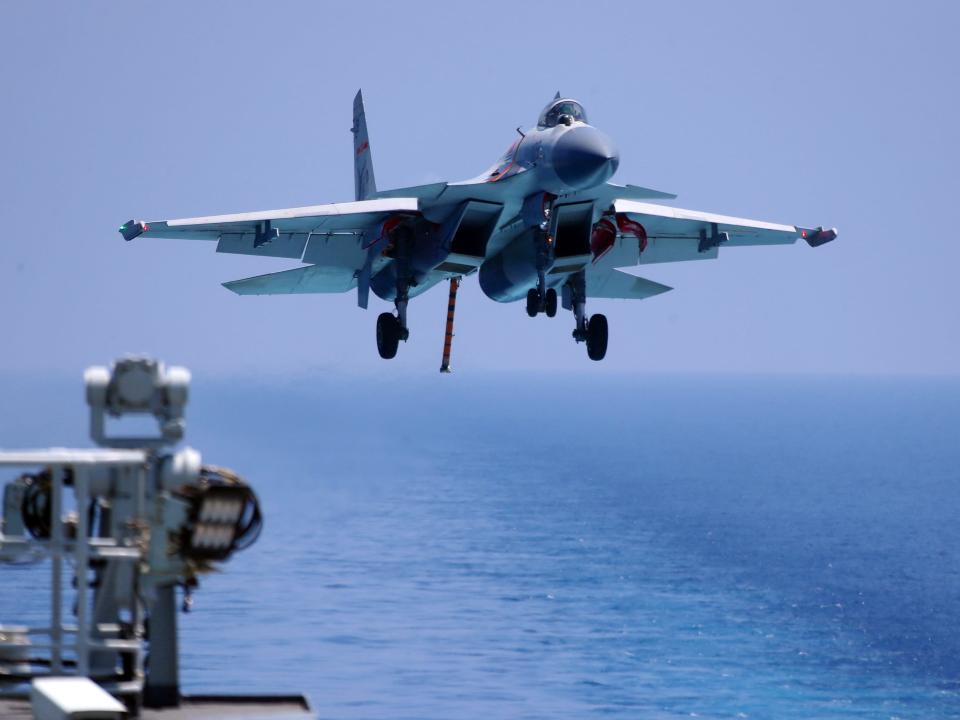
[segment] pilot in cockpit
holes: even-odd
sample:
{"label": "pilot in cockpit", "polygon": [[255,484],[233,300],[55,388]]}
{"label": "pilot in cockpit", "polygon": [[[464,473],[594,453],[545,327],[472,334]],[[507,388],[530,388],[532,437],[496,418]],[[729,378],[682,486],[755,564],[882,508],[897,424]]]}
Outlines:
{"label": "pilot in cockpit", "polygon": [[539,119],[538,127],[542,129],[554,127],[559,124],[570,125],[574,122],[579,122],[586,123],[587,121],[584,109],[581,104],[573,100],[560,99],[556,101],[546,108]]}

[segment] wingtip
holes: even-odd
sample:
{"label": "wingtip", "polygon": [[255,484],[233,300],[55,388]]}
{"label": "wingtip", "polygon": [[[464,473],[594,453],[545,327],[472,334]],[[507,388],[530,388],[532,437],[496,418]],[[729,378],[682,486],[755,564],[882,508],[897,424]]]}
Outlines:
{"label": "wingtip", "polygon": [[838,230],[835,228],[824,229],[821,225],[816,228],[810,229],[804,228],[800,228],[800,234],[810,247],[818,247],[834,240],[838,237]]}
{"label": "wingtip", "polygon": [[130,241],[138,237],[149,229],[148,223],[131,219],[120,226],[118,230],[122,236],[126,241]]}

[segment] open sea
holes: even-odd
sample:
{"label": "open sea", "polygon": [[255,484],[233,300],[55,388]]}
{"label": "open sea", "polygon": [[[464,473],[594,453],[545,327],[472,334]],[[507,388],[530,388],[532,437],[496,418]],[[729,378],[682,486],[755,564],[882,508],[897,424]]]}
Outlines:
{"label": "open sea", "polygon": [[[576,375],[484,375],[231,381],[195,374],[188,414],[187,440],[211,462],[237,469],[261,496],[266,524],[259,542],[201,581],[191,614],[181,615],[182,682],[186,692],[307,692],[320,718],[430,719],[435,718],[960,718],[960,380],[919,378],[620,376],[595,372]],[[1,379],[0,446],[88,445],[80,377],[68,383]],[[41,567],[0,567],[0,622],[31,621],[45,602],[46,575]]]}

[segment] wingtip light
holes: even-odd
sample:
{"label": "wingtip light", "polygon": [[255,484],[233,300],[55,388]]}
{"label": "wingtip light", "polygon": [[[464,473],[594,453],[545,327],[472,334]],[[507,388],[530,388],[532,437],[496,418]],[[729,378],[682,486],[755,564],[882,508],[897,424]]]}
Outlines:
{"label": "wingtip light", "polygon": [[821,226],[814,229],[810,229],[800,228],[800,234],[801,238],[805,239],[809,246],[814,247],[818,247],[832,241],[837,238],[838,232],[835,228],[825,229]]}
{"label": "wingtip light", "polygon": [[128,241],[132,240],[149,230],[148,224],[142,221],[130,220],[120,226],[119,231],[125,240]]}

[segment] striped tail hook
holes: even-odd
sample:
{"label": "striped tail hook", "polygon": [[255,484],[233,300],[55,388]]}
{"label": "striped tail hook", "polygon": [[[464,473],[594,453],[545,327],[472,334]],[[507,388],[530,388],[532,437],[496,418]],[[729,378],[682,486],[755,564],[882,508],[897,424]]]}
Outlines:
{"label": "striped tail hook", "polygon": [[447,318],[446,323],[445,337],[443,350],[442,363],[440,370],[441,373],[450,373],[451,369],[449,364],[452,346],[454,317],[455,313],[456,301],[460,278],[456,277],[451,277],[450,283]]}

